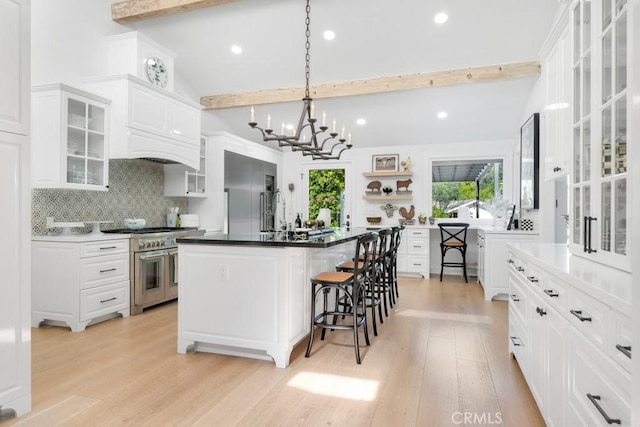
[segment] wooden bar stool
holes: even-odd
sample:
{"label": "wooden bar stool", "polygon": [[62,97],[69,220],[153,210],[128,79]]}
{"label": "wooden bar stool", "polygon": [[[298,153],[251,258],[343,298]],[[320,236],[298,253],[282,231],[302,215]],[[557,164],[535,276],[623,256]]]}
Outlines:
{"label": "wooden bar stool", "polygon": [[399,297],[397,278],[397,264],[398,252],[400,244],[401,244],[402,232],[405,228],[404,224],[392,227],[391,245],[390,264],[391,284],[393,292],[390,293],[392,298],[391,303],[395,305],[396,297]]}
{"label": "wooden bar stool", "polygon": [[[467,230],[470,224],[466,223],[438,223],[441,234],[441,241],[440,245],[442,258],[441,263],[440,281],[442,281],[443,275],[443,269],[446,267],[462,267],[465,281],[467,284],[466,259],[467,244],[466,241]],[[446,252],[453,249],[459,251],[462,257],[462,262],[445,261]]]}
{"label": "wooden bar stool", "polygon": [[[352,330],[353,334],[356,359],[357,363],[361,364],[359,345],[358,328],[363,327],[366,345],[370,344],[368,335],[365,297],[368,283],[367,270],[373,263],[379,233],[371,232],[360,236],[357,241],[354,260],[363,260],[355,263],[352,272],[342,271],[321,272],[311,279],[312,290],[311,295],[311,326],[309,339],[305,357],[310,355],[314,337],[315,326],[322,328],[321,340],[324,340],[326,329]],[[331,309],[328,296],[332,290],[337,290],[337,298],[341,298],[351,307],[350,311],[338,311],[335,305]],[[322,307],[320,312],[316,314],[316,298],[322,294]],[[350,318],[351,322],[341,323],[336,322],[338,318]]]}

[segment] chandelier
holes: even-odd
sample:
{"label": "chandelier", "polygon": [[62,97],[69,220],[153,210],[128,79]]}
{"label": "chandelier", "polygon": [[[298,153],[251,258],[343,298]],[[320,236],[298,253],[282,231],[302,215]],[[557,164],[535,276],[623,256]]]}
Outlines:
{"label": "chandelier", "polygon": [[343,127],[339,139],[336,130],[336,122],[334,118],[331,132],[324,134],[328,129],[325,112],[322,113],[322,119],[319,127],[314,116],[315,110],[309,89],[310,69],[310,2],[306,1],[306,24],[305,87],[302,111],[297,125],[293,130],[292,135],[285,135],[285,128],[283,123],[280,134],[276,134],[271,127],[271,118],[268,114],[266,128],[261,128],[255,120],[255,113],[252,105],[251,109],[249,126],[253,129],[257,129],[262,133],[263,141],[277,141],[280,147],[291,147],[292,151],[299,151],[304,156],[310,156],[314,160],[332,160],[339,159],[342,153],[352,147],[350,132],[345,140],[345,128]]}

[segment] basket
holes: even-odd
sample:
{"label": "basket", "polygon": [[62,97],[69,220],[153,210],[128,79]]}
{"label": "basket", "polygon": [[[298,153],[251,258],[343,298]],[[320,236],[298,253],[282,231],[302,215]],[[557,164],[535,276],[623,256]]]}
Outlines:
{"label": "basket", "polygon": [[382,218],[380,217],[367,217],[367,222],[371,224],[376,224],[380,223]]}

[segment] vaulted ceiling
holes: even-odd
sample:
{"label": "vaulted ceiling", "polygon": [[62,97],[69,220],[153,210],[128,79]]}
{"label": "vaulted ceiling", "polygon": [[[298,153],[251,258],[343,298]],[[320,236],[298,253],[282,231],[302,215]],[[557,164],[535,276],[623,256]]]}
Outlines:
{"label": "vaulted ceiling", "polygon": [[[311,0],[311,85],[355,81],[362,86],[379,78],[471,68],[471,74],[465,83],[316,100],[316,112],[326,111],[328,120],[336,118],[339,127],[345,125],[357,146],[379,146],[515,139],[525,113],[524,106],[538,76],[530,67],[525,77],[498,76],[486,81],[476,81],[483,66],[502,66],[539,61],[538,53],[554,21],[559,5],[558,0],[394,0]],[[125,24],[133,30],[140,31],[176,53],[176,72],[197,96],[204,97],[304,86],[305,1],[299,0],[208,0],[219,5]],[[225,130],[255,141],[260,141],[259,134],[248,127],[249,107],[207,110],[204,121],[205,130]],[[264,124],[269,113],[274,123],[293,122],[299,115],[303,103],[294,101],[274,104],[256,105],[256,120]],[[433,17],[437,12],[446,12],[450,18],[443,24],[435,24]],[[336,33],[335,40],[327,41],[321,35],[329,28]],[[236,43],[244,52],[236,56],[229,48]],[[436,118],[440,111],[448,112],[447,119]],[[366,120],[366,125],[355,124],[360,117]]]}

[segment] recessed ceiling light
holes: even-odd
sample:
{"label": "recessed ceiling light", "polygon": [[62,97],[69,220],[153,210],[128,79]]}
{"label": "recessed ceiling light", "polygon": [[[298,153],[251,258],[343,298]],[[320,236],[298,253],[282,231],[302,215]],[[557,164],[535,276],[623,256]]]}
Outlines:
{"label": "recessed ceiling light", "polygon": [[448,15],[442,11],[434,16],[434,22],[438,24],[442,24],[446,22],[448,19]]}
{"label": "recessed ceiling light", "polygon": [[356,121],[358,125],[364,125],[366,124],[366,120],[363,118],[358,118],[360,119],[356,119],[358,120]]}
{"label": "recessed ceiling light", "polygon": [[241,54],[242,52],[242,48],[238,45],[232,45],[231,47],[231,51],[235,54]]}
{"label": "recessed ceiling light", "polygon": [[335,32],[331,30],[326,30],[323,34],[325,40],[334,40],[336,35],[335,36]]}
{"label": "recessed ceiling light", "polygon": [[449,113],[442,111],[438,113],[437,116],[439,119],[443,119],[447,117]]}

